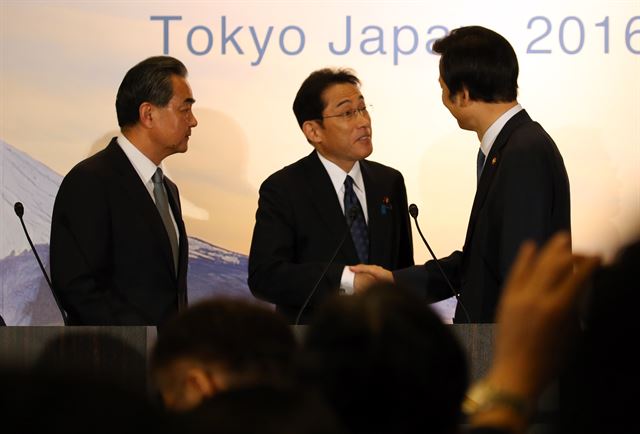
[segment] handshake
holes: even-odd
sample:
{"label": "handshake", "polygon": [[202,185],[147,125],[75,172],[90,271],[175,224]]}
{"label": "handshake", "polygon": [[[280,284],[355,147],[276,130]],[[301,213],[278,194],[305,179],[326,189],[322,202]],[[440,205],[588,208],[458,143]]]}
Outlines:
{"label": "handshake", "polygon": [[[578,297],[576,288],[583,288],[585,283],[599,262],[597,258],[589,258],[572,253],[569,234],[560,232],[553,237],[538,250],[533,242],[525,242],[521,247],[521,251],[514,261],[509,275],[502,290],[502,307],[511,305],[512,294],[530,293],[532,299],[538,298],[546,292],[565,291],[564,297],[574,300]],[[355,273],[354,286],[354,294],[362,293],[374,286],[383,285],[392,285],[396,283],[392,272],[378,265],[357,264],[348,268]],[[562,301],[568,305],[574,301]],[[426,293],[428,288],[414,288],[421,289]],[[563,286],[572,288],[564,291]],[[528,270],[525,274],[522,270]]]}
{"label": "handshake", "polygon": [[371,287],[382,284],[394,284],[394,278],[392,272],[378,265],[373,265],[357,264],[348,268],[355,273],[354,284],[354,293],[361,293],[366,291]]}

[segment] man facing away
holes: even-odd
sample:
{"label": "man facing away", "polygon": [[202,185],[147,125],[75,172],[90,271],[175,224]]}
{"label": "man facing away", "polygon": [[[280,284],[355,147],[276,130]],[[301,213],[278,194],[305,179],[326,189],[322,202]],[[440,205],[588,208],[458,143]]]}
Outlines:
{"label": "man facing away", "polygon": [[[480,143],[477,164],[477,187],[463,248],[440,261],[467,312],[458,304],[453,322],[493,322],[502,286],[520,245],[524,240],[531,239],[541,245],[557,231],[570,231],[570,201],[569,182],[562,158],[553,140],[539,124],[533,121],[517,101],[518,62],[513,48],[505,38],[493,31],[479,26],[454,29],[449,35],[435,42],[433,50],[441,55],[439,80],[442,90],[442,102],[463,129],[476,132]],[[422,265],[392,272],[376,267],[359,266],[352,269],[428,294],[429,301],[438,301],[453,295],[433,260]]]}
{"label": "man facing away", "polygon": [[187,79],[187,70],[179,60],[164,56],[147,58],[129,70],[121,83],[116,100],[116,108],[121,134],[113,138],[106,148],[76,165],[64,178],[55,201],[52,219],[50,257],[53,284],[69,317],[69,323],[81,325],[160,325],[187,303],[186,283],[188,254],[188,243],[181,211],[178,189],[162,172],[162,161],[172,154],[186,152],[191,131],[198,123],[191,109],[195,101]]}
{"label": "man facing away", "polygon": [[399,171],[365,159],[372,153],[372,128],[368,107],[360,90],[360,81],[352,71],[343,69],[322,69],[314,72],[303,82],[294,100],[293,110],[301,130],[314,149],[309,155],[273,174],[262,183],[249,259],[249,287],[255,296],[277,305],[277,310],[294,323],[310,293],[315,291],[308,308],[301,316],[300,323],[306,323],[313,306],[330,294],[340,292],[351,294],[358,290],[370,276],[353,274],[347,266],[359,263],[376,264],[392,270],[413,265],[411,237],[404,180]]}

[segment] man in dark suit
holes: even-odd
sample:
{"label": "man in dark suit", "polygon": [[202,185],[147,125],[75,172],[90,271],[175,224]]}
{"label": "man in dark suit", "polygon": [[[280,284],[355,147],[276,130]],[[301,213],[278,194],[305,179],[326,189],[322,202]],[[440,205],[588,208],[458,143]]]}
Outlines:
{"label": "man in dark suit", "polygon": [[[310,294],[315,290],[305,314],[329,294],[341,292],[349,294],[359,290],[368,276],[355,276],[347,266],[359,263],[377,264],[392,269],[413,265],[412,246],[405,185],[402,175],[396,170],[365,159],[372,153],[371,121],[358,78],[349,70],[320,69],[311,74],[300,87],[293,105],[295,116],[307,140],[315,149],[311,154],[273,174],[262,184],[249,260],[249,287],[254,295],[275,305],[291,322],[295,321]],[[302,315],[300,322],[306,323],[309,315]]]}
{"label": "man in dark suit", "polygon": [[[443,102],[463,129],[476,132],[481,143],[478,155],[478,183],[463,249],[439,261],[453,286],[460,294],[454,322],[493,322],[502,286],[520,245],[524,240],[531,239],[541,244],[559,230],[570,231],[570,213],[569,182],[561,155],[552,139],[540,125],[532,120],[517,102],[518,63],[514,50],[504,37],[486,28],[475,26],[458,28],[434,44],[434,51],[440,54],[440,80]],[[424,292],[431,301],[438,301],[453,295],[433,260],[423,265],[393,272],[374,267],[358,266],[354,270]]]}
{"label": "man in dark suit", "polygon": [[75,166],[64,178],[57,195],[52,216],[50,259],[53,284],[69,317],[69,323],[83,325],[160,325],[187,303],[186,283],[188,252],[188,245],[177,186],[162,174],[161,163],[170,154],[186,152],[191,131],[198,123],[190,109],[194,102],[185,67],[178,59],[161,56],[146,59],[128,71],[118,90],[116,108],[121,134],[113,138],[106,148]]}

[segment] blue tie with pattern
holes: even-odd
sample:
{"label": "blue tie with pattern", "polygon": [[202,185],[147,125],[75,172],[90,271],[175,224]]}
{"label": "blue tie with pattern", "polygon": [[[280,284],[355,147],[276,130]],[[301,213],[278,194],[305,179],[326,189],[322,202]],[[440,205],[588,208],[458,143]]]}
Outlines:
{"label": "blue tie with pattern", "polygon": [[[367,264],[369,257],[369,246],[368,229],[364,217],[363,210],[353,188],[353,180],[348,174],[343,184],[345,188],[344,201],[345,215],[347,219],[347,224],[351,224],[351,235],[359,258],[361,263]],[[355,220],[350,223],[349,218],[355,214]],[[353,208],[355,208],[356,213],[349,211]]]}

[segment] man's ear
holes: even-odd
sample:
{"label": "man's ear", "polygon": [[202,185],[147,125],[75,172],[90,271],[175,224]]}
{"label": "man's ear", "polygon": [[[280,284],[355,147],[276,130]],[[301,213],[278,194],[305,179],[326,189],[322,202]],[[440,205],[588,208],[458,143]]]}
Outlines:
{"label": "man's ear", "polygon": [[143,102],[139,107],[139,123],[149,129],[152,125],[155,107],[149,102]]}
{"label": "man's ear", "polygon": [[468,107],[472,102],[468,88],[465,85],[456,95],[455,99],[457,104],[461,107]]}
{"label": "man's ear", "polygon": [[309,142],[313,144],[321,141],[321,135],[320,131],[322,128],[318,122],[314,120],[305,121],[302,126],[302,130],[306,137]]}
{"label": "man's ear", "polygon": [[193,396],[198,396],[202,398],[207,398],[212,396],[219,391],[219,387],[217,384],[214,376],[202,369],[197,367],[189,368],[185,377],[185,385],[188,391]]}
{"label": "man's ear", "polygon": [[168,370],[163,373],[161,377],[164,381],[158,381],[159,390],[162,396],[165,407],[173,411],[185,411],[196,407],[204,400],[213,396],[222,389],[216,376],[211,372],[203,367],[188,361],[181,361],[173,364]]}

